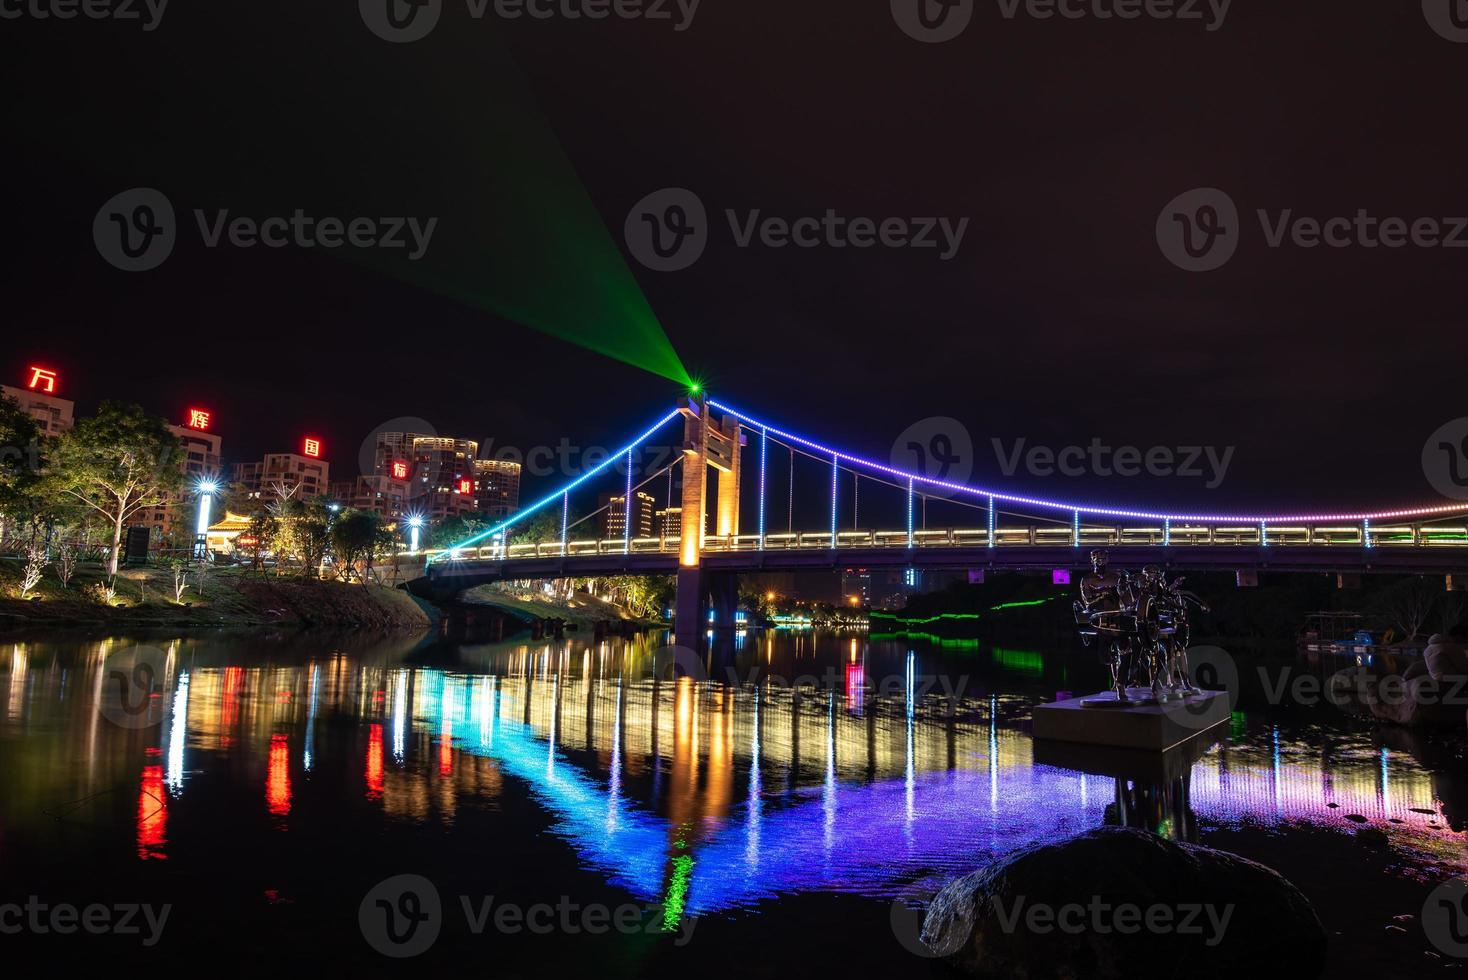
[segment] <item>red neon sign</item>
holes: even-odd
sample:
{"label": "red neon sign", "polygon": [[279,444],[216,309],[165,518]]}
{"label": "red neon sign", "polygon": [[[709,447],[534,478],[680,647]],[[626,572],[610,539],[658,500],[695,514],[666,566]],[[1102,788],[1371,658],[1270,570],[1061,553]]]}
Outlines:
{"label": "red neon sign", "polygon": [[473,487],[473,481],[469,479],[459,479],[459,493],[466,495],[472,493]]}
{"label": "red neon sign", "polygon": [[407,462],[403,461],[392,461],[390,470],[392,478],[398,480],[404,480],[408,479],[409,473],[409,467]]}
{"label": "red neon sign", "polygon": [[35,366],[29,366],[30,378],[27,384],[28,389],[39,391],[43,393],[54,394],[59,377],[56,371]]}
{"label": "red neon sign", "polygon": [[195,430],[204,431],[209,428],[212,420],[210,412],[198,409],[190,409],[189,413],[187,426]]}
{"label": "red neon sign", "polygon": [[307,437],[304,441],[304,455],[315,458],[320,458],[322,447],[320,440],[315,438]]}

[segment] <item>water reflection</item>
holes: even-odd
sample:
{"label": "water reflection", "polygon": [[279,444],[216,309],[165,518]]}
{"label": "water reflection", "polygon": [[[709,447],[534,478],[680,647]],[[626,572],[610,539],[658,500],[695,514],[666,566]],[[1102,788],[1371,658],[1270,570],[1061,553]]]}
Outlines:
{"label": "water reflection", "polygon": [[[122,640],[12,645],[0,708],[5,827],[21,839],[36,816],[127,784],[136,803],[135,850],[140,861],[167,859],[174,836],[190,829],[189,794],[250,792],[270,827],[288,834],[305,806],[315,821],[362,820],[362,805],[381,820],[451,826],[462,808],[495,809],[509,781],[531,795],[561,847],[639,900],[661,904],[668,919],[734,909],[796,891],[890,896],[922,874],[969,871],[988,856],[1113,822],[1196,841],[1200,826],[1265,826],[1285,834],[1304,827],[1347,833],[1367,824],[1382,831],[1403,862],[1462,864],[1459,835],[1451,830],[1431,772],[1409,754],[1374,742],[1326,716],[1292,726],[1239,716],[1227,740],[1148,762],[1035,744],[1028,734],[1029,710],[1055,676],[1053,659],[1031,650],[939,651],[880,640],[807,636],[749,641],[711,682],[655,674],[654,640],[560,641],[455,650],[453,668],[410,664],[411,647],[235,646],[215,638],[169,642],[146,724],[118,724],[105,676],[131,648]],[[302,795],[304,783],[322,774],[330,792]],[[549,847],[530,830],[512,847]],[[820,683],[791,686],[785,679],[804,675]]]}

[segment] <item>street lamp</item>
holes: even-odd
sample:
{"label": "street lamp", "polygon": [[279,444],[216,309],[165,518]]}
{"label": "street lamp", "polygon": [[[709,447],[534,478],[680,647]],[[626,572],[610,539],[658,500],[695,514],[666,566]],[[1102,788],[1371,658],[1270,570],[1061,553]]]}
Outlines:
{"label": "street lamp", "polygon": [[410,515],[405,522],[410,531],[410,554],[416,554],[419,550],[421,528],[424,526],[424,518],[420,515]]}
{"label": "street lamp", "polygon": [[198,515],[194,553],[196,559],[203,560],[207,558],[207,535],[210,519],[212,499],[219,489],[219,484],[213,479],[204,478],[197,481],[196,490],[199,496]]}

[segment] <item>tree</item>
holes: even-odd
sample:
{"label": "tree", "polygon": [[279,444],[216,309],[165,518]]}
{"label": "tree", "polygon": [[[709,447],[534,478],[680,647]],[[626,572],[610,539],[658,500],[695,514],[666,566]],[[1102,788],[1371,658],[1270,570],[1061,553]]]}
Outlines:
{"label": "tree", "polygon": [[277,557],[291,556],[300,561],[302,577],[311,578],[323,562],[329,547],[332,522],[332,515],[325,501],[320,497],[304,499],[290,498],[279,505],[274,515],[277,527],[276,539]]}
{"label": "tree", "polygon": [[1423,626],[1428,620],[1434,606],[1443,592],[1441,580],[1415,577],[1397,583],[1384,592],[1378,601],[1379,609],[1403,634],[1403,640],[1409,642],[1420,634]]}
{"label": "tree", "polygon": [[179,467],[181,441],[168,430],[166,421],[148,415],[138,406],[104,402],[97,415],[83,420],[54,442],[54,471],[48,477],[59,491],[104,518],[111,526],[111,547],[108,559],[108,575],[116,576],[124,527],[141,508],[165,504],[169,493],[179,490],[184,479]]}
{"label": "tree", "polygon": [[562,531],[562,511],[558,508],[549,508],[539,512],[528,522],[520,526],[511,536],[510,543],[519,545],[560,543]]}
{"label": "tree", "polygon": [[370,574],[376,556],[383,542],[383,530],[381,518],[374,512],[350,509],[338,513],[331,525],[330,540],[340,577],[346,582],[354,575],[365,584]]}

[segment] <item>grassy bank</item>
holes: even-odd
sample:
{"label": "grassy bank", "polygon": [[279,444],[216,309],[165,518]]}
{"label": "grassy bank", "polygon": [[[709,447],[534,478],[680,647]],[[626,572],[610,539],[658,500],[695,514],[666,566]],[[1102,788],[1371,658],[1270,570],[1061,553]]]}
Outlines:
{"label": "grassy bank", "polygon": [[0,560],[0,630],[34,628],[38,626],[113,626],[227,627],[248,626],[358,628],[373,630],[422,629],[430,625],[429,617],[408,594],[396,589],[261,575],[234,568],[209,568],[201,585],[192,574],[181,600],[175,602],[172,571],[154,568],[122,570],[115,580],[116,594],[109,600],[100,594],[104,570],[98,565],[81,565],[67,589],[49,572],[27,600],[20,600],[21,567],[17,560]]}
{"label": "grassy bank", "polygon": [[577,593],[566,601],[555,601],[539,594],[517,593],[493,586],[482,586],[465,592],[462,597],[465,602],[495,608],[511,617],[527,621],[534,619],[560,619],[581,629],[590,629],[598,623],[629,623],[650,628],[664,625],[653,621],[639,619],[620,606],[585,593]]}

